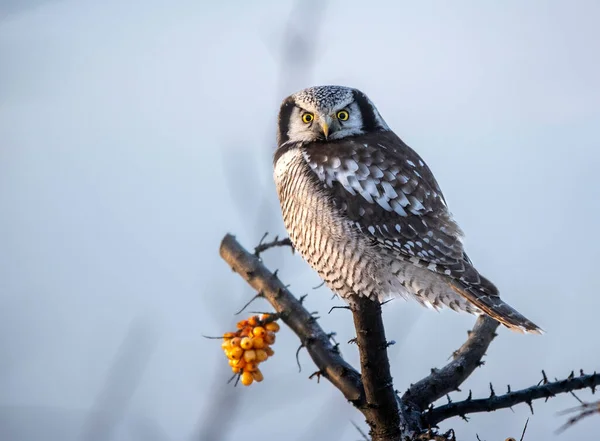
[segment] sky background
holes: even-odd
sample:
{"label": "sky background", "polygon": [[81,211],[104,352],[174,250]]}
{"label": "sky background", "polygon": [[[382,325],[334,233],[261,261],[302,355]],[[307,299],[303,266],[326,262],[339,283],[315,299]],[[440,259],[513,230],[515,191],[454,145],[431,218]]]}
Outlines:
{"label": "sky background", "polygon": [[[421,154],[436,175],[454,215],[466,233],[466,248],[479,270],[497,284],[505,300],[546,330],[546,336],[524,336],[501,329],[485,361],[454,398],[488,396],[490,380],[501,392],[509,382],[514,390],[537,383],[544,368],[550,378],[567,376],[572,369],[600,370],[598,253],[600,128],[600,3],[595,1],[411,2],[386,0],[369,6],[363,1],[103,1],[5,0],[0,3],[0,440],[228,441],[253,436],[292,440],[359,440],[351,421],[365,427],[361,417],[330,384],[307,379],[315,368],[305,351],[299,355],[304,370],[299,374],[294,356],[299,340],[285,328],[274,347],[276,355],[263,366],[265,382],[249,388],[227,386],[229,368],[218,343],[201,337],[231,330],[238,318],[233,315],[254,292],[218,258],[218,246],[225,232],[233,233],[251,249],[266,231],[284,236],[271,172],[279,102],[293,91],[315,84],[344,84],[367,92],[393,130]],[[396,389],[404,390],[446,360],[463,341],[475,318],[448,311],[436,313],[398,299],[384,308],[388,337],[399,342],[389,350]],[[356,348],[345,343],[353,336],[352,319],[343,309],[327,314],[331,306],[342,304],[325,288],[312,290],[320,281],[306,263],[286,250],[273,251],[263,257],[297,295],[308,293],[307,308],[320,311],[324,329],[337,332],[344,357],[357,366]],[[525,404],[513,409],[443,422],[442,429],[454,427],[461,440],[519,438],[529,412]],[[525,439],[582,439],[600,426],[600,417],[589,418],[560,436],[553,433],[566,420],[556,412],[578,404],[567,394],[548,403],[538,402]],[[268,310],[268,304],[257,302],[251,309]]]}

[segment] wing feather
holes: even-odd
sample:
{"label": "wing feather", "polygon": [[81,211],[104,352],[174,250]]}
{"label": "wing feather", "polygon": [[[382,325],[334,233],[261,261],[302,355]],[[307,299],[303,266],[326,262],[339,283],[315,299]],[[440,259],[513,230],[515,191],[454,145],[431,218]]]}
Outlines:
{"label": "wing feather", "polygon": [[304,158],[318,179],[329,193],[334,204],[347,215],[359,230],[366,233],[379,245],[398,252],[402,258],[420,260],[426,266],[439,265],[446,269],[456,266],[459,271],[466,262],[462,242],[462,232],[449,213],[442,193],[432,173],[418,154],[405,144],[393,132],[379,132],[357,138],[349,138],[329,143],[326,149],[320,144],[306,144],[303,148]]}

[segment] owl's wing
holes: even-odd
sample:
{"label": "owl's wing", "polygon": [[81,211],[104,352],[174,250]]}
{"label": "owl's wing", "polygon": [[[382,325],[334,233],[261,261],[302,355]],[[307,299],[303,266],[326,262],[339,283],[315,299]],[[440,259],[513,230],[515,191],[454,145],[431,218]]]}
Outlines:
{"label": "owl's wing", "polygon": [[469,262],[464,252],[461,240],[462,232],[449,213],[442,193],[432,173],[417,153],[405,144],[393,132],[380,132],[331,142],[326,148],[317,144],[309,144],[303,150],[305,159],[313,172],[329,194],[335,206],[354,223],[355,227],[381,245],[399,253],[399,257],[429,266],[432,271],[449,270],[457,265],[461,267]]}
{"label": "owl's wing", "polygon": [[391,132],[380,132],[331,142],[325,147],[321,144],[307,144],[302,150],[307,163],[335,206],[352,222],[356,229],[372,239],[375,244],[396,253],[399,259],[403,259],[447,277],[452,289],[489,315],[513,329],[531,332],[543,332],[537,326],[500,299],[497,288],[487,279],[478,273],[464,251],[461,240],[462,232],[449,213],[442,193],[431,171],[418,155]]}

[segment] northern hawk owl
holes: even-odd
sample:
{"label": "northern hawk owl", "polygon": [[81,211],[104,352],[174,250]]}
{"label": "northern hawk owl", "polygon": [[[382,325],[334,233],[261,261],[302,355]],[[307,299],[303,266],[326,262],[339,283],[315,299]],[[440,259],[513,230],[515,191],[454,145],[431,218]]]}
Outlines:
{"label": "northern hawk owl", "polygon": [[278,123],[278,147],[274,156],[274,175],[285,226],[295,248],[319,274],[333,291],[352,304],[353,296],[365,296],[377,302],[393,296],[412,297],[423,305],[437,309],[443,306],[476,314],[486,313],[512,330],[539,333],[541,329],[502,300],[496,287],[476,270],[463,248],[462,232],[450,214],[443,195],[431,171],[418,154],[403,142],[388,126],[370,99],[359,90],[338,86],[320,86],[305,89],[286,98],[281,105]]}

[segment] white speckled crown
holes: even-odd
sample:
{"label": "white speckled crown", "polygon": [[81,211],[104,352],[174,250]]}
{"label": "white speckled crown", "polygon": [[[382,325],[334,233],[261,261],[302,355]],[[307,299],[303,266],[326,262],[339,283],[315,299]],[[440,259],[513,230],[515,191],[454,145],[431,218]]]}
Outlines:
{"label": "white speckled crown", "polygon": [[327,86],[316,86],[304,89],[292,95],[295,101],[306,103],[318,108],[333,108],[337,103],[348,101],[352,99],[354,90],[348,87],[332,85]]}

